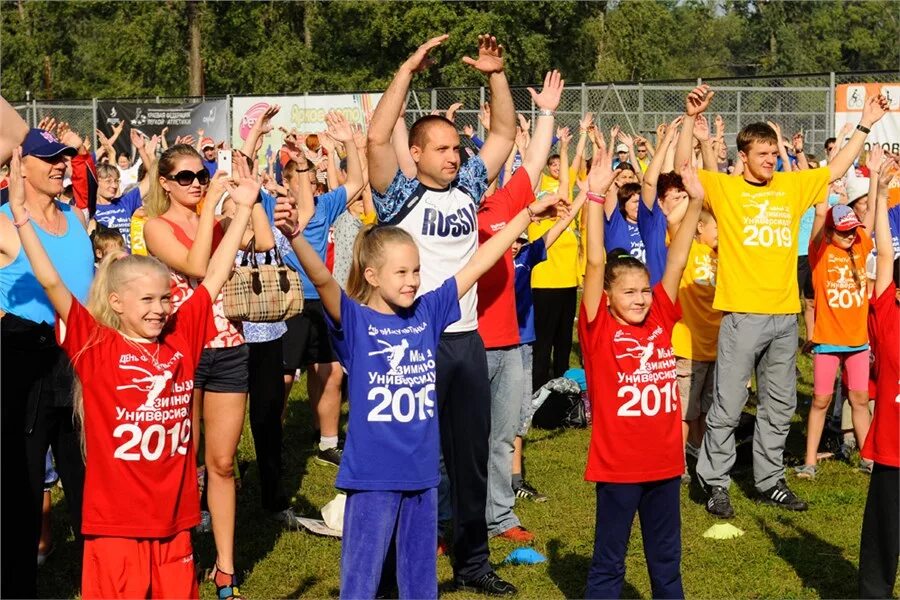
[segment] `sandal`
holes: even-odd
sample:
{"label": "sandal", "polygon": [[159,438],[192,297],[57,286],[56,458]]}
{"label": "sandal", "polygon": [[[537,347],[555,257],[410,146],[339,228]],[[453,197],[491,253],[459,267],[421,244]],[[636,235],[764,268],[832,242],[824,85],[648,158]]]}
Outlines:
{"label": "sandal", "polygon": [[[209,578],[216,585],[217,595],[217,599],[222,600],[237,599],[242,598],[242,596],[237,585],[237,579],[235,575],[220,570],[216,561],[216,563]],[[218,573],[229,577],[229,583],[220,586],[216,579]]]}

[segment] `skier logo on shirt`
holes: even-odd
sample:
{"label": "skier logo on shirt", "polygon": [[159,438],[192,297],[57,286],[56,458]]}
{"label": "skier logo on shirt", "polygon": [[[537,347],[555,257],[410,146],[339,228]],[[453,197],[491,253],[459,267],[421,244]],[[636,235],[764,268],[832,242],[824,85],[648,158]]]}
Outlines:
{"label": "skier logo on shirt", "polygon": [[388,361],[390,368],[387,374],[394,375],[399,374],[398,369],[409,347],[408,342],[404,337],[398,345],[394,345],[382,340],[375,340],[385,347],[380,350],[376,350],[368,353],[369,356],[384,354],[388,354]]}
{"label": "skier logo on shirt", "polygon": [[836,265],[835,267],[827,269],[829,273],[838,273],[838,279],[835,283],[839,286],[843,286],[854,283],[853,282],[849,275],[850,266],[845,264],[846,265]]}
{"label": "skier logo on shirt", "polygon": [[640,363],[638,368],[633,373],[644,373],[648,372],[647,365],[655,350],[655,345],[651,340],[647,345],[643,345],[633,338],[617,335],[614,341],[628,344],[624,349],[624,353],[616,354],[616,358],[624,358],[629,357],[638,359]]}
{"label": "skier logo on shirt", "polygon": [[120,365],[121,369],[138,371],[144,374],[144,377],[134,378],[131,384],[117,386],[116,390],[132,389],[137,389],[147,394],[147,398],[145,402],[139,406],[136,410],[156,410],[155,402],[166,387],[167,383],[173,378],[172,372],[165,369],[162,373],[155,375],[143,368],[131,365]]}
{"label": "skier logo on shirt", "polygon": [[762,221],[766,221],[768,217],[767,216],[767,210],[769,206],[769,199],[759,202],[752,201],[748,204],[744,205],[745,208],[755,208],[759,211],[756,217],[757,220]]}

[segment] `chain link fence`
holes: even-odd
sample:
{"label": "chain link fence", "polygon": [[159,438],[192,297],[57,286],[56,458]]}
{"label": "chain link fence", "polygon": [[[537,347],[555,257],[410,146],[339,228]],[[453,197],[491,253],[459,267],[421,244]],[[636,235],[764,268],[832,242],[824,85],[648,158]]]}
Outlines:
{"label": "chain link fence", "polygon": [[[771,120],[779,124],[786,138],[799,131],[805,134],[808,151],[813,155],[822,153],[825,139],[834,135],[835,87],[841,83],[900,82],[900,71],[879,71],[875,72],[835,73],[749,78],[719,78],[704,80],[717,92],[710,111],[724,118],[726,140],[730,148],[734,148],[735,137],[740,128],[751,122]],[[682,113],[686,94],[701,80],[644,83],[567,84],[557,114],[558,124],[576,130],[583,113],[594,112],[596,124],[606,131],[616,124],[628,134],[645,136],[652,141],[658,124],[669,122]],[[479,120],[479,108],[491,98],[487,87],[412,89],[407,104],[406,120],[409,125],[417,118],[438,110],[445,111],[456,102],[463,104],[456,114],[456,122],[461,132],[470,127],[484,140],[485,131]],[[67,121],[76,132],[93,135],[96,124],[96,100],[41,102],[35,101],[14,105],[29,124],[35,126],[45,116],[52,116],[59,121]],[[533,123],[537,110],[526,87],[513,87],[511,91],[517,112]],[[127,100],[148,103],[197,100],[189,98],[145,98]]]}

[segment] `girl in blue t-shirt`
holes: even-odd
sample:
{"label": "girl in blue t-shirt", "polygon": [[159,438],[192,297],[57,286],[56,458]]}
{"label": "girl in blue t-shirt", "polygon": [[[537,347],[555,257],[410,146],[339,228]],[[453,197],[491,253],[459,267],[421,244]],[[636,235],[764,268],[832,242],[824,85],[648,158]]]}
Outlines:
{"label": "girl in blue t-shirt", "polygon": [[[346,294],[302,234],[286,230],[301,265],[319,293],[330,328],[336,354],[348,375],[350,413],[346,443],[335,486],[347,492],[343,530],[340,597],[345,598],[374,598],[392,542],[396,548],[396,579],[401,598],[437,598],[437,486],[439,482],[439,435],[435,389],[437,348],[442,331],[460,317],[459,300],[494,263],[501,258],[535,215],[549,210],[557,198],[549,196],[524,209],[479,249],[462,269],[438,288],[417,297],[419,289],[419,250],[406,230],[390,226],[369,226],[361,231],[354,242],[353,259]],[[301,218],[315,211],[314,205],[301,201]],[[284,232],[291,224],[278,222]]]}

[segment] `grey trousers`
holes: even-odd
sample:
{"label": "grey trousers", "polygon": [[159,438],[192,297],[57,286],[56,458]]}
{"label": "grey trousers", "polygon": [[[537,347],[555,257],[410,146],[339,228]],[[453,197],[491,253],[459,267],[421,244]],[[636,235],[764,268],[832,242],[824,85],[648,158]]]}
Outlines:
{"label": "grey trousers", "polygon": [[706,486],[729,487],[731,481],[729,473],[735,462],[735,430],[748,397],[747,384],[755,367],[756,371],[759,403],[753,443],[753,470],[757,491],[766,491],[784,477],[783,455],[791,419],[796,409],[796,373],[797,323],[795,315],[770,315],[739,313],[725,313],[720,327],[715,375],[715,394],[712,406],[707,416],[707,427],[698,457],[697,474]]}
{"label": "grey trousers", "polygon": [[486,351],[491,391],[491,421],[487,485],[486,519],[489,537],[495,536],[521,524],[514,511],[515,495],[511,485],[514,439],[519,428],[524,374],[520,348],[514,346],[500,349],[490,349]]}

